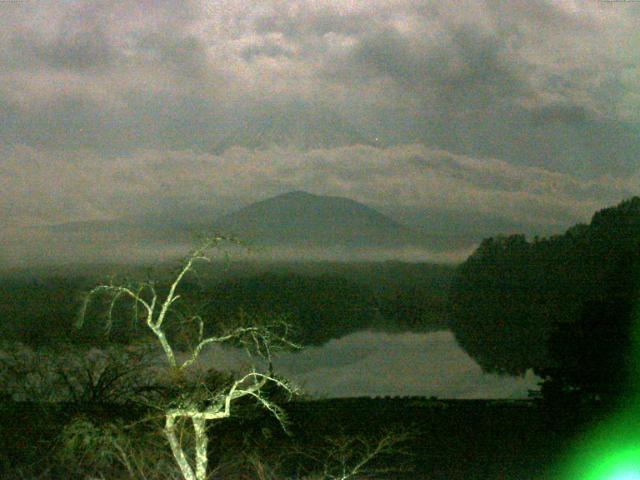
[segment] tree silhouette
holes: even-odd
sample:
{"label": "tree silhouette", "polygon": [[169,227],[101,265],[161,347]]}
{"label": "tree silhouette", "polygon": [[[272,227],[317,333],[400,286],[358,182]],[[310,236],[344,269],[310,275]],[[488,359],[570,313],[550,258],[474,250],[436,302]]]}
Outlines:
{"label": "tree silhouette", "polygon": [[311,276],[287,273],[266,273],[261,275],[247,278],[239,278],[219,283],[210,290],[204,291],[209,303],[205,308],[215,318],[228,319],[236,317],[239,312],[256,316],[271,314],[286,315],[287,319],[295,329],[296,339],[299,343],[317,345],[364,328],[370,328],[380,322],[376,302],[371,290],[337,275]]}
{"label": "tree silhouette", "polygon": [[530,368],[544,369],[553,365],[548,349],[549,339],[558,326],[569,328],[601,304],[611,304],[619,299],[626,301],[635,298],[640,271],[640,197],[636,197],[595,213],[589,225],[576,225],[563,234],[527,242],[522,235],[502,236],[486,239],[458,270],[450,292],[450,325],[460,345],[487,371],[520,374]]}
{"label": "tree silhouette", "polygon": [[[272,372],[272,354],[279,347],[296,346],[286,339],[288,326],[277,319],[273,321],[249,323],[223,328],[221,332],[213,335],[205,335],[205,319],[193,314],[186,319],[181,315],[173,315],[180,305],[181,296],[178,289],[185,276],[193,271],[195,263],[212,261],[207,251],[226,240],[220,236],[206,242],[187,257],[168,287],[166,293],[162,293],[154,281],[133,282],[125,284],[103,284],[92,289],[87,296],[80,313],[78,325],[82,325],[87,307],[94,296],[105,293],[110,299],[106,328],[110,328],[113,322],[112,309],[122,299],[128,299],[134,307],[134,319],[141,320],[156,339],[166,360],[168,377],[178,386],[171,397],[161,406],[165,420],[164,432],[174,457],[185,480],[203,480],[207,477],[208,451],[207,421],[220,420],[231,417],[236,403],[243,398],[252,398],[274,415],[284,427],[285,412],[266,392],[269,386],[275,386],[293,395],[295,388]],[[194,370],[200,354],[208,345],[226,343],[242,345],[249,356],[256,355],[265,361],[267,369],[259,372],[254,364],[245,372],[234,375],[219,375],[214,371],[193,386],[188,384],[188,372]],[[172,321],[181,320],[184,328],[195,326],[186,334],[192,336],[191,347],[185,358],[180,358],[171,339],[167,334],[167,326]],[[178,435],[178,422],[186,418],[192,422],[195,445],[194,459],[190,461]]]}
{"label": "tree silhouette", "polygon": [[544,397],[551,402],[597,402],[610,405],[630,393],[633,358],[632,340],[634,335],[633,308],[632,298],[618,297],[585,304],[582,315],[578,321],[560,324],[550,339],[549,351],[554,366],[537,370],[536,373],[544,379],[541,391]]}

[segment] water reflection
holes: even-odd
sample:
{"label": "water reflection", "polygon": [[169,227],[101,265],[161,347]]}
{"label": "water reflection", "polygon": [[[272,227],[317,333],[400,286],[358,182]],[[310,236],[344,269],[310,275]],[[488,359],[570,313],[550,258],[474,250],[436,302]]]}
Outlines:
{"label": "water reflection", "polygon": [[[315,397],[388,396],[436,396],[440,398],[527,398],[529,390],[535,390],[540,380],[530,371],[523,377],[511,377],[483,373],[480,367],[458,346],[452,333],[447,331],[424,333],[404,333],[396,334],[364,331],[352,334],[318,347],[308,347],[299,352],[280,354],[275,363],[278,372],[300,384],[307,393]],[[206,362],[221,368],[237,367],[242,358],[242,354],[226,349],[214,349],[206,354]]]}

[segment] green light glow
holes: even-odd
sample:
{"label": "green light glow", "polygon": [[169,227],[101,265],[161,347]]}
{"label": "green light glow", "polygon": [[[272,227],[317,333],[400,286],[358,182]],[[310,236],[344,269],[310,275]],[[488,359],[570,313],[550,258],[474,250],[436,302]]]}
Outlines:
{"label": "green light glow", "polygon": [[634,310],[634,322],[632,332],[633,356],[632,376],[628,385],[628,392],[632,400],[625,405],[620,404],[617,412],[612,415],[586,435],[582,440],[572,447],[569,457],[569,461],[565,466],[561,480],[640,480],[640,304],[636,303]]}
{"label": "green light glow", "polygon": [[603,458],[599,465],[590,472],[586,478],[590,480],[640,480],[640,448],[636,447],[628,450],[616,451],[608,457]]}
{"label": "green light glow", "polygon": [[626,471],[627,470],[623,469],[622,468],[620,472],[615,472],[611,477],[610,475],[610,480],[640,480],[640,473],[638,473],[636,469],[636,471]]}
{"label": "green light glow", "polygon": [[579,453],[575,455],[569,467],[564,471],[563,480],[575,479],[586,480],[640,480],[640,435],[636,434],[629,437],[627,428],[621,428],[614,426],[604,435],[605,429],[601,430],[601,434],[593,435],[579,446]]}

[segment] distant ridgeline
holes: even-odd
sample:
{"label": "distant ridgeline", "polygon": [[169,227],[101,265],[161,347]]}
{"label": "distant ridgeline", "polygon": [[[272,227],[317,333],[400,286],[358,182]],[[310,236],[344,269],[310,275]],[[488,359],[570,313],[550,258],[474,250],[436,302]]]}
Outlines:
{"label": "distant ridgeline", "polygon": [[[528,242],[523,235],[501,236],[484,240],[474,253],[461,265],[453,281],[450,296],[450,324],[458,342],[486,371],[519,374],[532,367],[543,369],[552,365],[557,355],[548,352],[549,338],[567,322],[577,322],[593,316],[590,312],[606,310],[605,305],[633,305],[637,298],[640,269],[640,197],[635,197],[616,206],[596,212],[589,225],[579,224],[569,229],[565,234]],[[624,325],[626,320],[615,318],[607,321]],[[630,308],[617,316],[631,316]],[[621,337],[628,339],[630,331]]]}

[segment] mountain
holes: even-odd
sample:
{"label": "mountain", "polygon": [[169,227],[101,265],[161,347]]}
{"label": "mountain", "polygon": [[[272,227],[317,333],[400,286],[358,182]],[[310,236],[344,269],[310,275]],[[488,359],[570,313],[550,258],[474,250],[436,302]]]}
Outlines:
{"label": "mountain", "polygon": [[215,225],[218,231],[232,234],[260,245],[323,247],[380,248],[391,248],[419,244],[418,236],[410,229],[396,222],[368,206],[347,198],[316,195],[301,191],[294,191],[254,203],[238,211],[222,217]]}
{"label": "mountain", "polygon": [[270,105],[255,108],[245,114],[243,119],[235,130],[220,141],[214,151],[219,154],[233,146],[239,146],[251,149],[265,149],[273,146],[288,147],[294,147],[304,150],[323,148],[337,147],[360,144],[365,145],[374,145],[373,141],[368,139],[349,122],[337,114],[328,110],[315,108],[305,105],[294,104],[282,106]]}
{"label": "mountain", "polygon": [[54,225],[31,227],[17,232],[4,242],[11,257],[21,260],[7,263],[9,267],[107,262],[143,263],[163,261],[184,255],[202,235],[210,235],[215,232],[235,236],[252,246],[267,248],[257,253],[270,259],[345,260],[359,259],[424,261],[430,251],[425,241],[426,237],[399,223],[372,208],[347,198],[315,195],[300,191],[295,191],[254,203],[230,214],[219,216],[222,209],[194,204],[159,205],[154,211],[141,216],[128,216],[112,220],[70,222]]}

